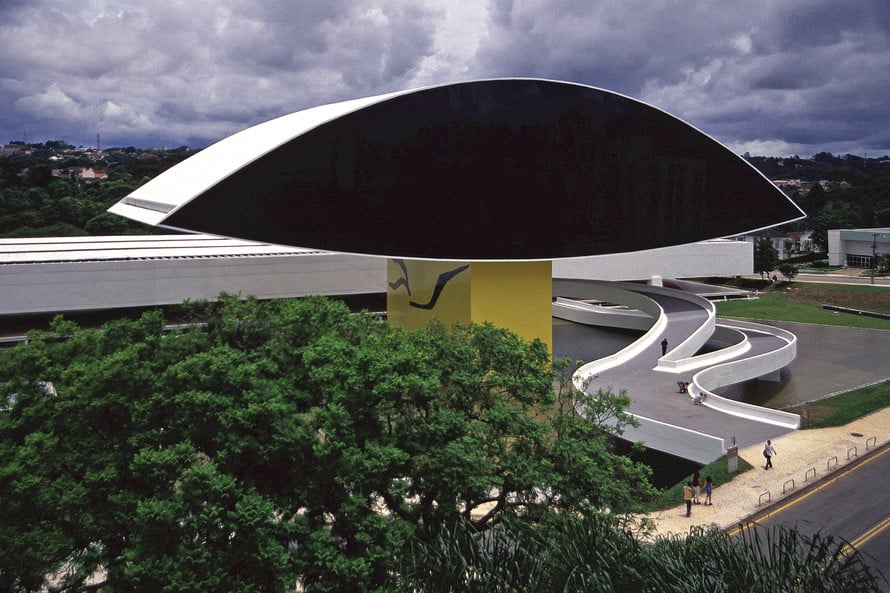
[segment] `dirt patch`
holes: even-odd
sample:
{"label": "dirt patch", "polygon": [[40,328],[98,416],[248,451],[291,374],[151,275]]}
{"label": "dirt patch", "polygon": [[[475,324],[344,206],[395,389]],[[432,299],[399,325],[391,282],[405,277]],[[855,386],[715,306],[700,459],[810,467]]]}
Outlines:
{"label": "dirt patch", "polygon": [[831,407],[815,403],[789,409],[788,411],[801,415],[801,428],[807,428],[818,423],[828,418],[836,411]]}
{"label": "dirt patch", "polygon": [[780,286],[776,293],[786,300],[820,306],[825,305],[831,305],[876,312],[890,313],[890,290],[885,289],[863,290],[851,290],[847,287],[833,289],[829,286],[821,286],[802,283],[792,283],[788,285]]}

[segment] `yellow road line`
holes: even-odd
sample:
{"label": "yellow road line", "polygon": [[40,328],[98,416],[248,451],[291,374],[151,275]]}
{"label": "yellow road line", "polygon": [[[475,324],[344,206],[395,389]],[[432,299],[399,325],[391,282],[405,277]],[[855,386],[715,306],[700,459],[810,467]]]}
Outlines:
{"label": "yellow road line", "polygon": [[[811,488],[801,495],[770,509],[761,516],[761,519],[766,519],[775,514],[777,514],[817,493],[853,471],[879,458],[890,451],[890,448],[885,448],[881,451],[871,455],[861,462],[855,465],[846,467],[838,473],[827,479],[818,485]],[[737,526],[727,533],[731,536],[734,536],[741,532],[742,526]]]}
{"label": "yellow road line", "polygon": [[849,542],[849,547],[858,549],[863,545],[882,532],[890,526],[890,515],[878,523],[853,540]]}

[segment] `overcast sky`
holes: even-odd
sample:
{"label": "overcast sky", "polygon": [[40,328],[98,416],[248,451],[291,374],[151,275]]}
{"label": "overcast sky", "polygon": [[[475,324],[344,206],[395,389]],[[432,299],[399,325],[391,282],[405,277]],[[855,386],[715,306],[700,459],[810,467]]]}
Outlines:
{"label": "overcast sky", "polygon": [[736,151],[758,155],[807,157],[822,151],[873,157],[890,154],[890,0],[519,0],[114,0],[0,0],[0,142],[61,140],[92,147],[101,133],[101,146],[179,146],[202,147],[253,124],[311,106],[386,92],[478,78],[533,77],[577,82],[616,91],[651,104],[685,120]]}

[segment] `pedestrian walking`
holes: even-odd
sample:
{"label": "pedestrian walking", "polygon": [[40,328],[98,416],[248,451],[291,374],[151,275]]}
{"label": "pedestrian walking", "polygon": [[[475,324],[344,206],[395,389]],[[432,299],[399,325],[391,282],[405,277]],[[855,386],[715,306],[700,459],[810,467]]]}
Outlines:
{"label": "pedestrian walking", "polygon": [[693,503],[696,504],[700,504],[701,484],[701,479],[699,471],[695,471],[692,478],[692,483],[694,492]]}
{"label": "pedestrian walking", "polygon": [[686,516],[689,517],[691,516],[691,509],[693,500],[694,492],[692,482],[688,482],[686,486],[683,487],[683,499],[685,503],[686,507]]}
{"label": "pedestrian walking", "polygon": [[665,355],[668,347],[668,342],[666,338],[664,338],[661,343],[662,355]]}
{"label": "pedestrian walking", "polygon": [[714,486],[712,479],[709,475],[705,479],[705,505],[712,505],[712,494]]}
{"label": "pedestrian walking", "polygon": [[771,440],[767,440],[763,450],[763,454],[766,460],[766,463],[764,469],[769,469],[773,468],[771,460],[773,456],[777,454],[775,447],[772,445]]}

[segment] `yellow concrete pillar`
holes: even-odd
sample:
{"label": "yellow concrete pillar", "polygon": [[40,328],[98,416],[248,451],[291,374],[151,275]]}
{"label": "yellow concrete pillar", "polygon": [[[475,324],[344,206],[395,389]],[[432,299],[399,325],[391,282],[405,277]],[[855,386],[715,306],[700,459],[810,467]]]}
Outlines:
{"label": "yellow concrete pillar", "polygon": [[497,326],[506,328],[527,339],[539,338],[552,350],[552,261],[516,262],[469,262],[390,259],[387,266],[387,308],[390,322],[411,329],[423,326],[434,317],[448,324],[459,322],[490,322]]}

